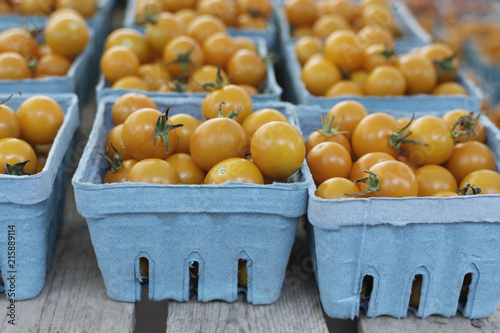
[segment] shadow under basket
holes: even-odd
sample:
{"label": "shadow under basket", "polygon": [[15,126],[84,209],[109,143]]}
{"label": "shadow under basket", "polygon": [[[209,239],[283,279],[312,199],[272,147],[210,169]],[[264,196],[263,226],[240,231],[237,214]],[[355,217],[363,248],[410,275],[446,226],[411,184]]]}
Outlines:
{"label": "shadow under basket", "polygon": [[[172,299],[178,301],[188,301],[195,286],[198,301],[222,300],[231,302],[238,299],[238,292],[242,290],[238,285],[238,261],[246,261],[248,284],[246,291],[247,301],[256,304],[267,304],[276,301],[279,297],[299,218],[306,213],[308,187],[313,181],[305,163],[290,183],[276,183],[265,185],[230,183],[219,185],[164,185],[137,183],[101,184],[107,166],[99,153],[103,151],[105,138],[112,125],[110,113],[116,96],[103,98],[99,106],[93,130],[73,180],[78,211],[86,218],[100,269],[104,279],[108,295],[115,300],[133,302],[140,299],[142,287],[148,287],[150,300]],[[170,115],[181,112],[200,117],[201,100],[156,98],[155,102],[162,108],[167,102],[171,106]],[[254,107],[273,107],[292,117],[295,106],[287,103],[276,102],[262,104]]]}

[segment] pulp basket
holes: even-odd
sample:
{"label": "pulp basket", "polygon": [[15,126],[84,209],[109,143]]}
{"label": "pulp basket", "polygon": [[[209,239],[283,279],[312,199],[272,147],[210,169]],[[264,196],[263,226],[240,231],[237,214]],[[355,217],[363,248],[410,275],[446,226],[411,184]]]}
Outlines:
{"label": "pulp basket", "polygon": [[[178,301],[188,301],[194,280],[190,277],[190,267],[198,265],[197,295],[198,301],[223,300],[231,302],[237,300],[238,288],[237,276],[239,259],[247,261],[248,279],[247,300],[254,304],[265,304],[275,302],[279,296],[299,217],[306,213],[307,191],[312,179],[305,163],[296,175],[290,178],[288,183],[275,183],[268,185],[229,183],[221,185],[163,185],[136,183],[102,184],[103,177],[106,171],[106,162],[100,155],[104,150],[104,142],[107,134],[112,127],[111,108],[118,96],[108,96],[100,102],[92,132],[73,180],[77,209],[87,220],[93,245],[109,296],[115,300],[133,302],[140,299],[141,287],[140,258],[146,258],[149,263],[149,298],[155,300],[172,299]],[[160,109],[171,104],[170,114],[187,113],[201,119],[200,110],[201,100],[189,98],[178,99],[154,98]],[[289,103],[272,102],[258,105],[253,108],[272,107],[284,112],[292,124],[296,124],[295,107]]]}
{"label": "pulp basket", "polygon": [[[72,147],[73,137],[79,124],[78,98],[73,94],[47,95],[54,98],[61,106],[65,114],[65,119],[55,139],[44,168],[40,173],[28,176],[15,176],[0,174],[0,266],[6,294],[9,299],[22,300],[33,298],[39,294],[44,286],[46,273],[49,269],[57,236],[62,220],[62,215],[66,194],[67,179],[72,166]],[[5,104],[17,111],[20,104],[29,96],[20,97],[15,96]]]}
{"label": "pulp basket", "polygon": [[[497,270],[500,265],[500,194],[451,197],[364,198],[333,200],[326,200],[315,196],[316,187],[312,185],[309,190],[308,220],[309,242],[322,304],[325,311],[330,317],[351,319],[359,315],[360,307],[364,308],[368,317],[387,315],[395,317],[405,317],[409,309],[419,317],[425,317],[435,314],[447,317],[454,316],[458,309],[465,317],[476,318],[489,316],[496,310],[500,299],[500,277]],[[497,161],[497,172],[500,159],[500,132],[485,116],[482,120],[487,132],[486,143],[493,151]],[[320,118],[317,113],[299,113],[300,125],[307,136],[318,123],[311,120]],[[417,308],[408,305],[414,278],[421,278],[420,302]],[[364,294],[369,293],[368,299],[360,300],[363,281],[367,282]],[[469,290],[462,291],[464,285]]]}

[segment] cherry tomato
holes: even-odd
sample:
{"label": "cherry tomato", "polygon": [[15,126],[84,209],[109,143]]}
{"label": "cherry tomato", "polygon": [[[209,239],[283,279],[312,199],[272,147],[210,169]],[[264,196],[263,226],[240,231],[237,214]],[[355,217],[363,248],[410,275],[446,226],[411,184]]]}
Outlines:
{"label": "cherry tomato", "polygon": [[408,92],[410,94],[422,94],[431,92],[435,86],[437,81],[437,73],[429,59],[414,54],[406,54],[408,55],[401,56],[399,60],[399,68],[406,81]]}
{"label": "cherry tomato", "polygon": [[339,30],[350,30],[351,28],[350,23],[343,16],[333,13],[323,15],[316,20],[313,25],[313,31],[314,35],[319,37],[325,39],[332,33]]}
{"label": "cherry tomato", "polygon": [[336,177],[328,179],[319,185],[315,193],[315,195],[321,198],[326,199],[335,199],[352,198],[355,196],[349,196],[349,194],[355,194],[359,192],[359,188],[350,180],[340,177]]}
{"label": "cherry tomato", "polygon": [[306,160],[316,185],[323,183],[327,179],[335,177],[339,177],[348,178],[352,164],[350,153],[340,144],[332,142],[323,142],[313,147],[307,155]]}
{"label": "cherry tomato", "polygon": [[240,49],[244,49],[253,50],[254,52],[258,52],[257,46],[255,42],[251,39],[247,37],[241,36],[236,36],[238,37],[233,37],[233,40],[236,44],[239,50]]}
{"label": "cherry tomato", "polygon": [[324,97],[351,96],[363,96],[364,94],[362,89],[359,85],[354,82],[350,80],[341,80],[333,85],[326,91]]}
{"label": "cherry tomato", "polygon": [[495,170],[496,164],[495,157],[490,149],[484,144],[480,142],[471,140],[464,143],[456,144],[450,157],[446,162],[446,167],[456,178],[457,182],[461,182],[464,177],[473,171],[482,169]]}
{"label": "cherry tomato", "polygon": [[363,54],[362,49],[360,49],[356,40],[356,34],[350,30],[339,30],[327,36],[329,37],[325,40],[324,51],[325,58],[340,68],[346,70],[353,71],[361,68],[363,60]]}
{"label": "cherry tomato", "polygon": [[183,9],[192,9],[196,7],[196,0],[163,0],[165,7],[166,10],[172,12],[176,12]]}
{"label": "cherry tomato", "polygon": [[468,183],[481,190],[480,194],[496,194],[500,193],[500,173],[490,170],[476,170],[465,177],[461,182],[459,188],[462,188]]}
{"label": "cherry tomato", "polygon": [[381,26],[376,24],[371,24],[373,25],[368,25],[360,29],[357,34],[357,41],[359,46],[365,49],[370,47],[372,45],[378,44],[382,44],[389,48],[393,48],[394,44],[394,38],[392,33],[387,29]]}
{"label": "cherry tomato", "polygon": [[163,49],[163,60],[166,64],[167,71],[174,76],[186,76],[192,73],[197,68],[198,68],[204,64],[204,57],[202,49],[199,43],[194,39],[188,36],[183,35],[172,38]]}
{"label": "cherry tomato", "polygon": [[441,166],[437,165],[426,165],[422,166],[415,170],[415,174],[417,178],[418,182],[418,196],[431,196],[438,192],[447,191],[457,191],[457,183],[452,173],[445,168]]}
{"label": "cherry tomato", "polygon": [[188,24],[196,18],[199,14],[196,10],[192,9],[188,8],[190,9],[182,9],[176,12],[175,14],[179,21],[183,24],[185,30],[187,28]]}
{"label": "cherry tomato", "polygon": [[465,96],[468,95],[467,91],[464,86],[456,82],[446,82],[438,84],[431,92],[434,95],[461,95]]}
{"label": "cherry tomato", "polygon": [[202,14],[207,15],[211,15],[219,18],[228,26],[235,26],[236,24],[238,11],[236,6],[233,1],[221,0],[199,0],[197,4],[197,10]]}
{"label": "cherry tomato", "polygon": [[[217,82],[217,73],[219,72],[223,82],[227,82],[228,78],[227,74],[219,68],[212,65],[205,65],[200,68],[195,70],[192,76],[188,82],[191,82],[191,87],[189,88],[195,91],[211,91],[212,89],[210,84],[213,84]],[[208,86],[205,84],[209,84]]]}
{"label": "cherry tomato", "polygon": [[335,13],[342,16],[350,22],[352,22],[359,14],[359,10],[357,4],[349,0],[340,0],[332,1],[327,0],[321,1],[316,2],[316,6],[318,15],[321,15]]}
{"label": "cherry tomato", "polygon": [[55,2],[56,6],[56,9],[71,9],[75,10],[83,16],[83,17],[88,18],[92,17],[95,13],[97,9],[96,1],[90,1],[70,0],[61,0]]}
{"label": "cherry tomato", "polygon": [[38,57],[38,53],[39,45],[37,41],[27,30],[19,28],[12,28],[0,32],[0,53],[9,52],[14,52],[19,54],[25,58],[33,59]]}
{"label": "cherry tomato", "polygon": [[[106,39],[104,49],[107,50],[114,46],[124,46],[130,48],[138,57],[141,63],[143,64],[151,60],[151,51],[148,42],[144,36],[139,32],[132,29],[125,28],[121,28],[111,32]],[[146,32],[148,29],[146,27]]]}
{"label": "cherry tomato", "polygon": [[440,191],[430,195],[433,197],[445,197],[460,196],[454,191]]}
{"label": "cherry tomato", "polygon": [[322,56],[316,56],[310,58],[303,67],[301,73],[301,79],[304,83],[307,90],[312,94],[318,96],[322,96],[334,84],[343,78],[339,69]]}
{"label": "cherry tomato", "polygon": [[8,106],[4,104],[0,104],[0,139],[11,137],[12,138],[19,138],[21,132],[20,121],[16,113]]}
{"label": "cherry tomato", "polygon": [[103,183],[116,183],[125,182],[128,174],[132,168],[138,161],[134,159],[126,159],[128,160],[124,160],[120,170],[114,172],[110,170],[108,170],[103,179]]}
{"label": "cherry tomato", "polygon": [[139,69],[139,73],[140,77],[146,86],[148,91],[158,90],[160,86],[166,84],[166,82],[171,81],[172,79],[169,73],[161,63],[150,63],[141,65]]}
{"label": "cherry tomato", "polygon": [[127,76],[119,79],[112,84],[111,89],[119,89],[132,90],[147,91],[148,89],[147,85],[146,84],[140,77],[134,76]]}
{"label": "cherry tomato", "polygon": [[89,41],[89,31],[84,19],[80,16],[69,13],[65,13],[53,17],[48,21],[45,27],[45,42],[54,52],[62,55],[68,58],[73,59],[84,51]]}
{"label": "cherry tomato", "polygon": [[323,49],[322,41],[319,37],[313,36],[305,36],[298,39],[295,44],[294,49],[296,55],[298,60],[302,66],[305,64],[312,55],[322,53]]}
{"label": "cherry tomato", "polygon": [[288,123],[274,121],[263,125],[253,134],[250,146],[251,155],[253,160],[264,176],[274,179],[278,179],[287,177],[293,174],[300,169],[305,157],[305,147],[304,142],[300,133],[297,129]]}
{"label": "cherry tomato", "polygon": [[209,170],[204,180],[204,184],[222,184],[228,182],[236,182],[258,184],[264,184],[263,176],[257,166],[249,160],[242,158],[229,158],[218,163]]}
{"label": "cherry tomato", "polygon": [[243,49],[235,52],[229,59],[227,63],[227,72],[230,77],[231,82],[235,84],[247,84],[259,88],[265,81],[267,73],[267,67],[265,61],[256,53],[249,50]]}
{"label": "cherry tomato", "polygon": [[364,171],[368,170],[377,163],[388,160],[396,160],[393,156],[389,154],[381,152],[371,152],[373,153],[368,153],[362,156],[354,162],[351,169],[349,177],[350,180],[353,181],[360,178],[368,177],[368,173],[364,172]]}
{"label": "cherry tomato", "polygon": [[453,81],[456,79],[460,65],[459,60],[455,53],[451,47],[443,43],[432,43],[423,47],[419,50],[419,54],[433,62],[435,68],[438,75],[438,80],[441,84],[441,82],[446,82]]}
{"label": "cherry tomato", "polygon": [[377,67],[382,65],[397,66],[398,64],[398,58],[396,55],[394,50],[388,48],[388,46],[384,44],[379,43],[371,45],[364,49],[363,54],[363,67],[368,73]]}
{"label": "cherry tomato", "polygon": [[454,131],[462,132],[471,133],[470,138],[468,134],[458,135],[455,140],[459,142],[464,142],[468,139],[478,141],[484,143],[485,141],[486,135],[484,127],[480,121],[479,117],[466,110],[460,109],[457,109],[446,112],[442,117],[451,130],[459,119],[462,121],[455,127]]}
{"label": "cherry tomato", "polygon": [[272,12],[272,8],[271,4],[269,0],[236,0],[237,5],[239,14],[243,14],[245,13],[260,17],[266,19],[270,16]]}
{"label": "cherry tomato", "polygon": [[263,125],[272,121],[280,121],[288,123],[288,120],[284,114],[275,109],[269,108],[263,108],[265,109],[260,109],[253,112],[243,121],[242,126],[245,130],[249,138],[251,139],[256,130]]}
{"label": "cherry tomato", "polygon": [[22,140],[14,138],[5,138],[0,140],[0,174],[5,174],[6,172],[4,165],[8,164],[12,166],[21,162],[30,161],[24,166],[23,171],[29,174],[35,174],[37,171],[37,158],[35,152],[31,146],[26,142]]}
{"label": "cherry tomato", "polygon": [[219,18],[211,15],[199,15],[188,24],[186,28],[186,33],[191,37],[195,39],[201,45],[203,44],[204,40],[218,32],[227,32],[227,28],[223,21]]}
{"label": "cherry tomato", "polygon": [[236,157],[244,158],[248,150],[248,138],[245,131],[241,125],[230,118],[218,117],[206,121],[200,124],[192,133],[190,143],[190,149],[191,155],[196,164],[206,171],[210,170],[213,166],[220,162],[229,158]]}
{"label": "cherry tomato", "polygon": [[10,52],[0,53],[0,79],[5,80],[17,80],[26,79],[32,77],[32,73],[25,58],[18,53]]}
{"label": "cherry tomato", "polygon": [[172,40],[176,37],[180,36],[184,33],[184,28],[182,24],[179,20],[174,14],[166,12],[161,12],[158,16],[157,20],[153,23],[146,26],[145,35],[145,39],[152,49],[157,55],[162,55],[164,51],[165,46]]}
{"label": "cherry tomato", "polygon": [[66,76],[71,66],[71,61],[64,57],[55,53],[51,53],[41,57],[39,60],[39,64],[36,68],[36,73],[38,77],[51,76]]}
{"label": "cherry tomato", "polygon": [[127,182],[159,184],[180,184],[180,179],[177,170],[165,160],[153,158],[148,158],[138,162],[131,168],[126,177]]}
{"label": "cherry tomato", "polygon": [[113,46],[104,52],[100,61],[100,67],[103,74],[107,81],[113,83],[121,78],[129,76],[139,76],[140,61],[137,55],[130,49],[124,46]]}
{"label": "cherry tomato", "polygon": [[170,156],[165,160],[172,165],[177,171],[179,175],[181,184],[202,184],[205,178],[205,174],[204,170],[199,167],[194,161],[190,155],[185,153],[175,153]]}
{"label": "cherry tomato", "polygon": [[64,114],[59,104],[53,99],[47,96],[37,95],[27,99],[18,107],[18,115],[21,126],[21,136],[28,142],[35,144],[48,144],[53,142],[64,119]]}
{"label": "cherry tomato", "polygon": [[203,52],[205,57],[205,62],[210,65],[219,66],[222,68],[226,68],[226,65],[235,52],[238,51],[238,47],[232,38],[225,32],[219,32],[210,36],[205,39],[202,45]]}
{"label": "cherry tomato", "polygon": [[284,4],[285,11],[286,17],[289,23],[292,27],[305,26],[309,26],[313,24],[317,17],[316,9],[315,4],[313,0],[287,0]]}
{"label": "cherry tomato", "polygon": [[118,98],[113,105],[111,114],[113,122],[116,125],[122,124],[130,114],[142,108],[148,108],[157,109],[157,105],[151,98],[146,95],[139,93],[126,93]]}
{"label": "cherry tomato", "polygon": [[183,124],[183,126],[176,129],[176,132],[178,137],[178,141],[175,148],[174,153],[183,153],[190,154],[190,144],[191,136],[193,132],[200,124],[198,120],[191,115],[182,113],[178,113],[169,117],[173,124]]}
{"label": "cherry tomato", "polygon": [[426,145],[422,145],[412,144],[411,147],[404,145],[403,149],[409,152],[409,158],[414,162],[420,165],[433,164],[441,164],[447,161],[453,151],[454,145],[454,141],[452,137],[451,132],[448,126],[440,117],[434,116],[423,116],[413,121],[408,130],[413,133],[406,139],[417,141]]}
{"label": "cherry tomato", "polygon": [[401,152],[392,146],[390,138],[391,134],[395,133],[400,129],[400,125],[394,117],[385,113],[373,113],[361,119],[353,131],[351,141],[354,154],[359,158],[364,155],[371,152],[384,152],[395,157]]}
{"label": "cherry tomato", "polygon": [[340,131],[347,131],[352,135],[354,129],[357,125],[368,113],[365,107],[360,103],[356,101],[342,101],[342,102],[335,104],[329,111],[327,115],[327,122],[329,122],[332,116],[334,118],[333,127],[340,125],[338,129]]}
{"label": "cherry tomato", "polygon": [[105,152],[109,152],[109,156],[112,160],[115,155],[115,151],[113,147],[119,152],[123,160],[133,159],[132,155],[125,146],[123,142],[123,138],[122,134],[123,128],[123,124],[119,124],[112,128],[109,132],[105,140],[105,147],[104,145]]}
{"label": "cherry tomato", "polygon": [[201,108],[201,114],[204,120],[217,117],[217,114],[220,106],[222,112],[222,116],[227,116],[232,110],[238,113],[237,121],[241,124],[245,119],[253,110],[253,104],[250,95],[242,88],[236,85],[228,84],[219,89],[217,89],[209,93],[203,100]]}
{"label": "cherry tomato", "polygon": [[377,67],[370,72],[367,77],[365,83],[364,89],[367,95],[378,96],[398,96],[403,95],[406,89],[406,82],[404,77],[401,71],[397,68],[391,66],[383,65]]}
{"label": "cherry tomato", "polygon": [[[168,133],[168,150],[165,149],[165,144],[163,139],[160,135],[156,139],[156,144],[154,144],[154,131],[158,118],[162,113],[156,109],[144,108],[134,112],[128,116],[123,125],[122,136],[124,145],[133,157],[138,160],[153,158],[164,159],[173,153],[177,143],[177,135],[175,129],[170,130]],[[169,119],[168,124],[173,125]]]}
{"label": "cherry tomato", "polygon": [[267,28],[267,21],[265,18],[261,17],[256,17],[246,13],[238,15],[237,20],[236,26],[241,29],[262,30],[266,30]]}
{"label": "cherry tomato", "polygon": [[351,146],[348,139],[344,134],[340,133],[336,133],[328,136],[324,134],[319,131],[313,131],[307,138],[305,142],[306,151],[306,155],[317,145],[323,142],[334,142],[339,144],[343,146],[350,154],[351,152]]}
{"label": "cherry tomato", "polygon": [[[403,197],[416,196],[418,193],[418,181],[413,171],[404,163],[397,161],[384,161],[374,165],[370,170],[372,174],[374,174],[379,177],[379,184],[378,189],[374,188],[375,192],[370,192],[365,195],[368,197]],[[363,183],[358,183],[359,188],[363,190],[367,189],[367,185]]]}

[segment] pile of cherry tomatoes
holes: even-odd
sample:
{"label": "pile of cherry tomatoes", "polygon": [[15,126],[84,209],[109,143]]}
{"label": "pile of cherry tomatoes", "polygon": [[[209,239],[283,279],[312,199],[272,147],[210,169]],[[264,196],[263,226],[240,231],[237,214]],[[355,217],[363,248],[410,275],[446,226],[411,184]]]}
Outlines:
{"label": "pile of cherry tomatoes", "polygon": [[45,44],[40,44],[35,36],[40,32],[34,31],[30,32],[21,28],[10,28],[0,32],[0,80],[19,80],[33,78],[40,78],[66,75],[76,57],[84,51],[89,41],[89,32],[86,22],[81,14],[71,9],[60,9],[51,14],[43,31]]}
{"label": "pile of cherry tomatoes", "polygon": [[184,22],[188,21],[199,15],[212,15],[217,17],[223,21],[225,25],[245,29],[252,29],[263,30],[267,29],[267,21],[272,13],[272,7],[269,0],[138,0],[135,9],[135,17],[138,23],[144,22],[149,16],[162,13],[176,13],[176,16]]}
{"label": "pile of cherry tomatoes", "polygon": [[323,123],[323,129],[311,133],[306,140],[307,155],[306,160],[317,187],[316,195],[322,198],[331,199],[370,197],[447,196],[500,193],[500,174],[495,171],[496,165],[495,156],[485,142],[485,130],[480,120],[472,113],[465,110],[451,110],[441,117],[429,115],[414,119],[405,117],[398,119],[387,113],[368,113],[360,103],[353,101],[344,101],[332,107]]}
{"label": "pile of cherry tomatoes", "polygon": [[[106,157],[109,167],[102,183],[125,182],[142,182],[158,184],[221,184],[227,182],[237,182],[259,184],[266,184],[276,182],[285,182],[300,169],[305,157],[305,145],[300,133],[279,110],[268,108],[253,111],[252,101],[249,94],[239,86],[230,84],[211,92],[204,99],[200,109],[201,122],[191,115],[182,112],[182,108],[178,106],[167,107],[160,113],[155,102],[145,95],[138,93],[129,93],[121,96],[114,104],[112,110],[112,118],[115,125],[110,131],[105,142]],[[180,112],[171,116],[167,115],[171,109]]]}
{"label": "pile of cherry tomatoes", "polygon": [[109,35],[105,43],[105,50],[100,63],[102,73],[113,89],[131,89],[145,91],[172,92],[209,92],[226,81],[240,85],[253,95],[264,89],[267,76],[267,63],[259,54],[255,42],[245,37],[232,37],[228,34],[226,26],[222,20],[212,15],[200,15],[192,18],[189,22],[183,21],[175,14],[165,12],[160,14],[147,24],[144,34],[131,29],[124,28],[116,30]]}
{"label": "pile of cherry tomatoes", "polygon": [[0,103],[0,174],[7,174],[19,176],[36,174],[42,171],[53,142],[64,119],[64,113],[58,102],[51,98],[43,95],[37,95],[26,99],[19,107],[16,112],[6,105],[4,101]]}
{"label": "pile of cherry tomatoes", "polygon": [[61,9],[71,9],[76,11],[86,18],[92,17],[97,12],[97,5],[95,0],[84,0],[86,1],[78,0],[2,0],[0,3],[0,14],[3,15],[11,14],[34,15],[44,16],[49,15],[55,11]]}

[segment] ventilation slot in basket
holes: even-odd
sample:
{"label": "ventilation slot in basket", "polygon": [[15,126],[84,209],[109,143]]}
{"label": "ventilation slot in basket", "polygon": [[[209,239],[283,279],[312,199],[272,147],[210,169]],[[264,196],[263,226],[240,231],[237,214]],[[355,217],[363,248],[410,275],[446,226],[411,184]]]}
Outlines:
{"label": "ventilation slot in basket", "polygon": [[415,312],[418,311],[419,306],[420,302],[422,289],[423,281],[423,276],[422,274],[418,274],[414,276],[414,277],[412,285],[409,303],[410,307],[414,308]]}
{"label": "ventilation slot in basket", "polygon": [[190,297],[196,294],[197,294],[198,290],[199,274],[199,262],[197,261],[190,261],[189,264],[189,283]]}
{"label": "ventilation slot in basket", "polygon": [[148,288],[149,282],[149,262],[148,258],[144,257],[140,257],[139,262],[140,282],[142,288]]}
{"label": "ventilation slot in basket", "polygon": [[365,275],[362,282],[360,296],[360,305],[365,311],[367,314],[370,301],[371,294],[373,289],[373,284],[374,280],[373,276],[369,275]]}
{"label": "ventilation slot in basket", "polygon": [[462,286],[459,298],[459,306],[464,310],[467,304],[469,294],[471,282],[472,282],[472,273],[467,273],[464,277]]}
{"label": "ventilation slot in basket", "polygon": [[0,272],[0,293],[5,293],[5,286],[4,281],[1,274],[1,269]]}
{"label": "ventilation slot in basket", "polygon": [[248,272],[247,267],[248,261],[244,259],[239,259],[238,262],[238,289],[243,288],[246,290],[248,286]]}

